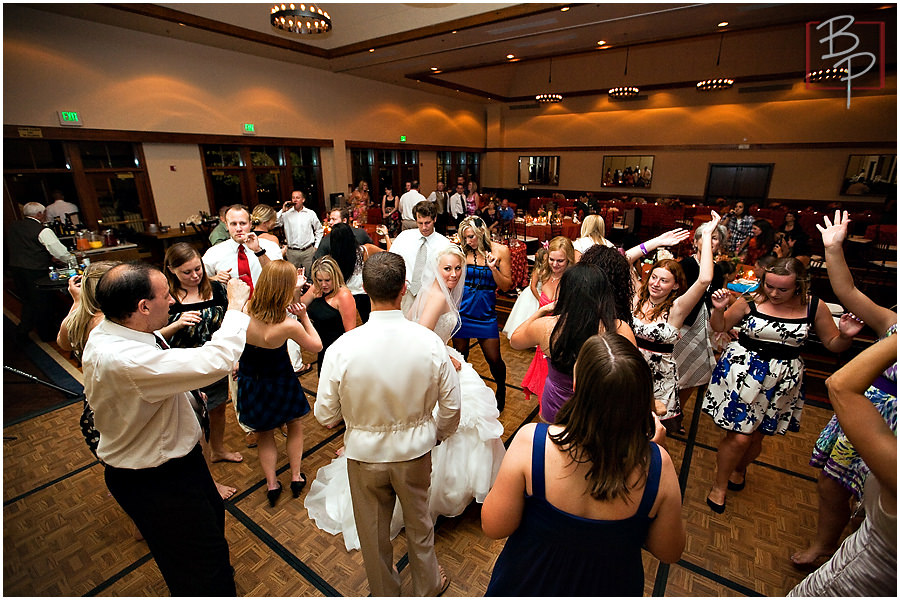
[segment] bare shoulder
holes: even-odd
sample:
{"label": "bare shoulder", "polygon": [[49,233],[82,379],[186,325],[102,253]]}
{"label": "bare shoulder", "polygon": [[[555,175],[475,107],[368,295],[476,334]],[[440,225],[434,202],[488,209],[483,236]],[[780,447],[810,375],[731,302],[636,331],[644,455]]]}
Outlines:
{"label": "bare shoulder", "polygon": [[492,253],[500,257],[510,257],[510,252],[508,246],[492,241],[491,243],[492,249]]}

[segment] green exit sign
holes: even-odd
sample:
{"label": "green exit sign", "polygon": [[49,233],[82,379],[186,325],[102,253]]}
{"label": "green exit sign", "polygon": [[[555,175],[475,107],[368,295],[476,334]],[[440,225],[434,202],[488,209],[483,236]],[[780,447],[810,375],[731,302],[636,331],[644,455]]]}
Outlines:
{"label": "green exit sign", "polygon": [[406,142],[407,140],[407,136],[405,135],[401,135],[400,138],[400,142]]}
{"label": "green exit sign", "polygon": [[243,126],[243,133],[246,135],[255,135],[255,125],[252,123],[244,123]]}
{"label": "green exit sign", "polygon": [[83,124],[77,111],[57,111],[59,122],[61,126],[82,126]]}

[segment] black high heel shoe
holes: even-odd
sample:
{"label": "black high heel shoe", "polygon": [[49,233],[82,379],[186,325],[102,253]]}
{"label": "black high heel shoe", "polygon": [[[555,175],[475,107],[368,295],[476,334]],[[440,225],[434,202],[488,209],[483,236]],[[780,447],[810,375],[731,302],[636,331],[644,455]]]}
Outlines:
{"label": "black high heel shoe", "polygon": [[267,490],[267,497],[270,507],[274,507],[276,504],[283,490],[283,487],[280,481],[278,483],[278,487],[274,489]]}
{"label": "black high heel shoe", "polygon": [[706,502],[710,509],[717,514],[721,514],[724,513],[726,507],[726,503],[718,504],[714,502],[707,496]]}
{"label": "black high heel shoe", "polygon": [[291,481],[290,485],[293,498],[297,498],[299,497],[307,482],[307,479],[305,474],[301,472],[300,475],[302,477],[302,481]]}

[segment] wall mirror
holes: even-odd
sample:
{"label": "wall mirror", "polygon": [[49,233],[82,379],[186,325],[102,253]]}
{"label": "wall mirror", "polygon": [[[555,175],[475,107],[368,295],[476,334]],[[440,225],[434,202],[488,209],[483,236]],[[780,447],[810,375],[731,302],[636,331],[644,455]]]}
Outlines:
{"label": "wall mirror", "polygon": [[604,156],[602,170],[603,175],[602,187],[626,187],[647,188],[651,187],[654,156]]}
{"label": "wall mirror", "polygon": [[886,154],[884,155],[850,155],[848,161],[841,188],[841,195],[876,195],[883,196],[896,192],[896,154]]}
{"label": "wall mirror", "polygon": [[519,179],[518,183],[521,185],[533,184],[544,185],[558,185],[559,181],[559,156],[521,156],[518,158],[519,164]]}

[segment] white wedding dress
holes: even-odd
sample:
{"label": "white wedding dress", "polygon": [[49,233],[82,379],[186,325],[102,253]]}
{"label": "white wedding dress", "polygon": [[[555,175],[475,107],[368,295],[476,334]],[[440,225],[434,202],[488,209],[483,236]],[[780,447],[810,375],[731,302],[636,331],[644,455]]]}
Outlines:
{"label": "white wedding dress", "polygon": [[[432,474],[429,495],[429,508],[433,518],[442,515],[451,517],[460,515],[472,501],[483,502],[495,479],[505,452],[501,438],[504,429],[498,418],[495,395],[469,363],[454,349],[448,346],[448,353],[462,365],[459,374],[461,394],[460,422],[457,431],[432,450]],[[343,534],[347,550],[359,549],[359,541],[350,496],[346,457],[341,456],[319,470],[304,503],[309,515],[320,529],[332,534]],[[449,312],[440,316],[434,330],[445,342],[449,340],[457,322],[457,316]],[[391,536],[395,537],[403,527],[402,511],[398,500],[393,514]]]}

